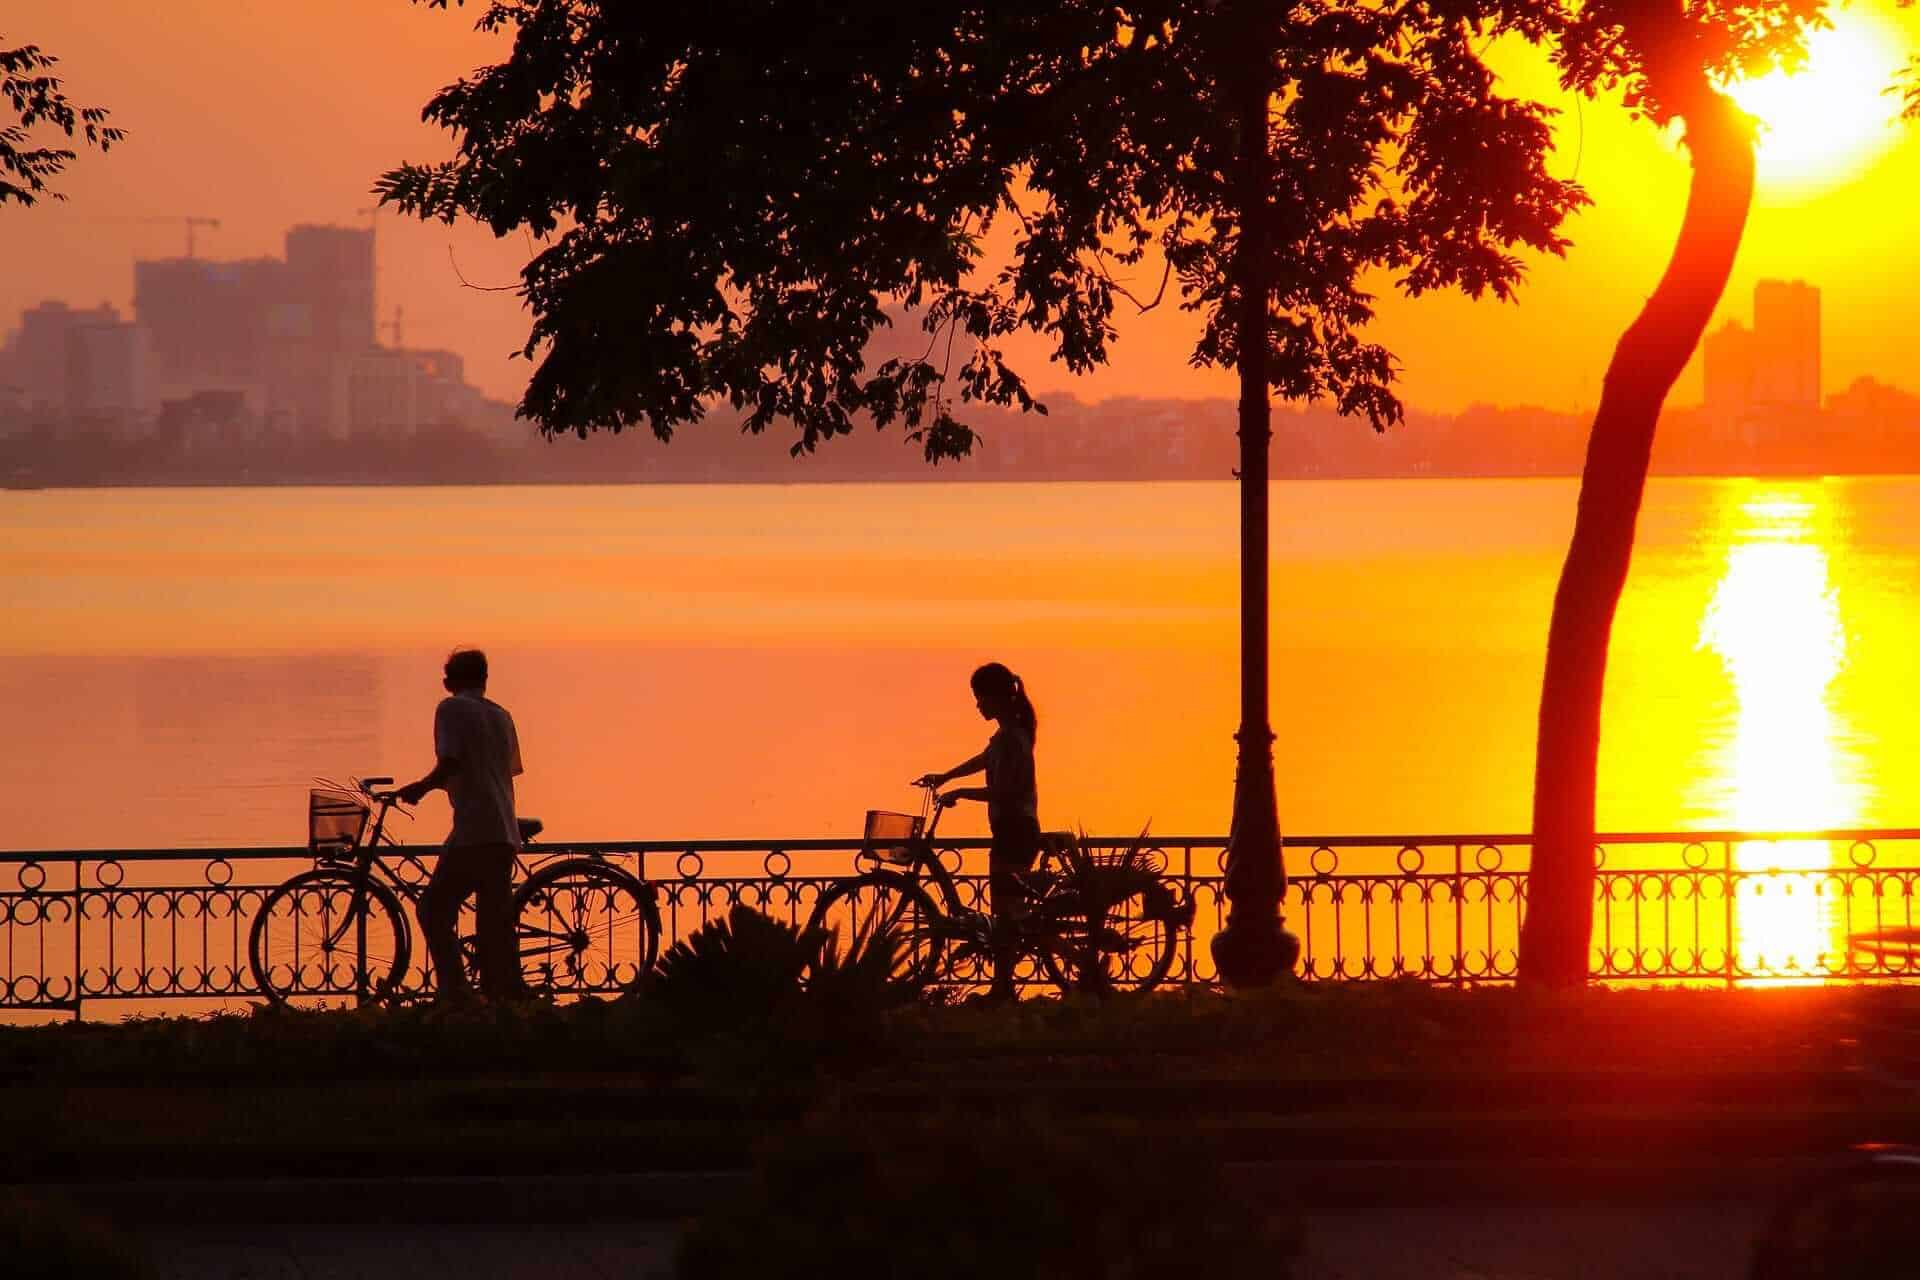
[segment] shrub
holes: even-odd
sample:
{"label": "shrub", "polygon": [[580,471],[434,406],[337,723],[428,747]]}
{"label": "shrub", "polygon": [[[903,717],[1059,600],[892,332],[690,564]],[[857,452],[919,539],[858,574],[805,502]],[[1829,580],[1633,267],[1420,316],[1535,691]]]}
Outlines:
{"label": "shrub", "polygon": [[756,1029],[770,1022],[799,1023],[824,1036],[846,1035],[870,1041],[882,1013],[913,1000],[922,989],[898,972],[899,937],[885,929],[864,930],[844,947],[823,945],[836,939],[823,929],[799,929],[736,903],[725,919],[712,921],[664,953],[648,993],[689,1030],[733,1032]]}
{"label": "shrub", "polygon": [[811,958],[819,953],[821,937],[817,932],[798,929],[737,903],[724,919],[711,921],[684,939],[676,942],[661,956],[649,993],[686,1026],[698,1028],[760,1023],[772,1017],[799,992],[802,974]]}

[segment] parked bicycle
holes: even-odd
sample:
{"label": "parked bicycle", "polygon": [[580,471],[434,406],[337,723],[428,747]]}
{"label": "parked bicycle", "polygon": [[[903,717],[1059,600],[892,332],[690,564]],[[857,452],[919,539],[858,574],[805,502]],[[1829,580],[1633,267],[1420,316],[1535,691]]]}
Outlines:
{"label": "parked bicycle", "polygon": [[1013,954],[1016,964],[1031,964],[1026,978],[1042,977],[1060,989],[1106,991],[1125,986],[1148,991],[1168,976],[1180,933],[1191,925],[1195,909],[1165,880],[1160,856],[1139,842],[1110,852],[1087,849],[1069,833],[1046,833],[1037,866],[1019,876],[1023,900],[1016,904],[996,903],[993,916],[967,905],[955,875],[934,844],[941,808],[934,786],[924,784],[920,815],[871,810],[867,815],[860,873],[823,890],[807,923],[830,932],[827,946],[841,953],[883,932],[894,938],[896,976],[913,983],[986,981],[996,954]]}
{"label": "parked bicycle", "polygon": [[[399,845],[388,830],[389,816],[402,807],[388,777],[372,777],[345,785],[322,785],[309,794],[309,845],[316,864],[267,892],[249,933],[249,962],[258,990],[276,1006],[291,998],[346,999],[362,1004],[391,1001],[402,993],[413,951],[413,926],[403,904],[415,904],[430,872],[418,856]],[[533,993],[551,998],[589,993],[631,991],[643,981],[656,959],[661,925],[654,887],[598,855],[528,848],[517,857],[513,908],[523,980]],[[477,950],[472,931],[465,930],[460,945],[471,977]],[[532,840],[543,828],[538,819],[521,819],[522,840]]]}

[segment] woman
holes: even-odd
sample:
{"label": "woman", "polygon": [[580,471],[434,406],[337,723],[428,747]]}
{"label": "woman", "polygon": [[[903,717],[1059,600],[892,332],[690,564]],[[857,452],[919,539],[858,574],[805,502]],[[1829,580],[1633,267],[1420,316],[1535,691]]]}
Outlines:
{"label": "woman", "polygon": [[[979,666],[969,681],[981,715],[999,726],[982,752],[945,772],[923,775],[918,785],[939,787],[956,778],[985,770],[986,786],[950,789],[937,798],[942,808],[966,799],[986,802],[992,839],[989,861],[989,910],[998,913],[1012,908],[1023,896],[1017,876],[1032,868],[1040,847],[1034,750],[1038,719],[1020,678],[1000,662]],[[1014,995],[1014,969],[1018,959],[1012,949],[996,943],[991,995],[1004,998]]]}

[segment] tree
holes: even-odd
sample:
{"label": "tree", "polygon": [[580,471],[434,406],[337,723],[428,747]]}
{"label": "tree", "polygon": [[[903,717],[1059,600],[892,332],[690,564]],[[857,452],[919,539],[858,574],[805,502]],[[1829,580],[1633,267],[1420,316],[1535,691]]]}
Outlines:
{"label": "tree", "polygon": [[1731,75],[1802,57],[1805,30],[1822,22],[1824,0],[1750,0],[1732,5],[1681,0],[1589,0],[1560,38],[1563,83],[1586,91],[1621,86],[1629,105],[1657,125],[1682,119],[1693,173],[1682,226],[1660,283],[1614,350],[1590,435],[1574,530],[1553,606],[1539,712],[1533,820],[1534,842],[1519,960],[1522,983],[1563,986],[1586,982],[1593,923],[1595,806],[1601,711],[1612,622],[1627,575],[1655,430],[1664,400],[1691,356],[1725,288],[1751,203],[1755,180],[1752,122],[1716,87]]}
{"label": "tree", "polygon": [[[1524,273],[1516,248],[1562,253],[1561,221],[1585,196],[1547,171],[1551,109],[1501,93],[1480,52],[1503,32],[1542,40],[1565,23],[1551,0],[1468,0],[1382,5],[1366,0],[1062,0],[901,5],[897,0],[715,0],[695,5],[610,4],[600,0],[492,0],[478,25],[514,37],[509,58],[439,92],[423,113],[458,139],[453,161],[393,169],[375,187],[382,200],[425,218],[479,218],[501,236],[525,227],[545,241],[521,279],[533,325],[523,354],[538,361],[520,410],[549,434],[646,426],[663,439],[724,401],[757,433],[779,417],[797,424],[795,451],[810,450],[865,417],[882,427],[899,421],[932,462],[965,454],[974,438],[958,414],[975,399],[1044,412],[1002,349],[1021,330],[1044,336],[1069,371],[1085,373],[1108,358],[1117,305],[1158,306],[1170,288],[1199,321],[1193,362],[1237,368],[1241,382],[1242,706],[1227,889],[1232,914],[1214,952],[1228,981],[1259,983],[1292,966],[1295,948],[1278,921],[1282,870],[1267,690],[1267,464],[1270,396],[1329,401],[1380,429],[1400,418],[1391,353],[1363,338],[1373,302],[1362,282],[1383,269],[1409,294],[1445,287],[1509,298]],[[864,352],[893,307],[919,317],[927,352],[866,367]],[[1012,233],[1006,261],[985,259],[1001,227]],[[1128,285],[1129,271],[1160,275],[1158,289]]]}
{"label": "tree", "polygon": [[44,122],[59,128],[70,140],[77,136],[104,153],[125,137],[123,129],[105,124],[109,112],[99,107],[77,106],[66,96],[59,78],[50,73],[59,60],[30,44],[11,48],[0,47],[0,96],[6,100],[12,119],[0,124],[0,206],[11,200],[31,207],[42,195],[65,199],[49,185],[77,155],[70,149],[32,145],[31,129]]}

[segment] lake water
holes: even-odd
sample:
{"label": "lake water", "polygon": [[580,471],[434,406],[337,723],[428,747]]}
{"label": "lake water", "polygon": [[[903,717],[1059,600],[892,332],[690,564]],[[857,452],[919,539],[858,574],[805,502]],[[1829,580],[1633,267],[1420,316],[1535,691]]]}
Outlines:
{"label": "lake water", "polygon": [[[1228,825],[1236,706],[1236,504],[1229,483],[0,491],[0,701],[7,723],[0,801],[11,849],[287,844],[303,839],[305,787],[312,776],[425,771],[441,656],[456,643],[484,646],[526,748],[521,806],[570,839],[812,836],[855,832],[865,808],[911,804],[910,777],[970,756],[986,738],[965,681],[978,661],[1004,660],[1025,678],[1039,707],[1042,819],[1048,826],[1211,834]],[[1906,781],[1919,768],[1920,480],[1666,480],[1651,485],[1614,646],[1601,773],[1600,823],[1610,829],[1914,824]],[[1535,709],[1548,611],[1575,504],[1572,480],[1284,482],[1274,487],[1273,692],[1283,823],[1289,835],[1525,830],[1528,822]],[[410,838],[437,840],[446,815],[430,801]]]}

